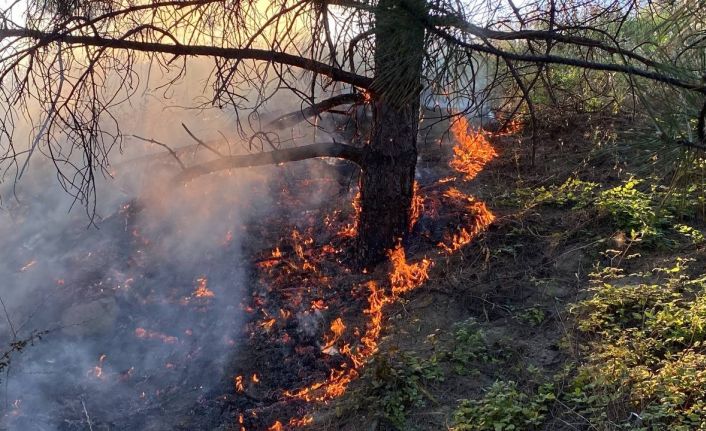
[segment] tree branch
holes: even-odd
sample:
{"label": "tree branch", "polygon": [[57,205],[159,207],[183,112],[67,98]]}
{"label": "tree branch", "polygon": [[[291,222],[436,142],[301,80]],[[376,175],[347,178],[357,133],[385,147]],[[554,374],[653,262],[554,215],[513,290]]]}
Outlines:
{"label": "tree branch", "polygon": [[326,76],[336,81],[350,84],[354,86],[366,89],[370,87],[372,79],[311,59],[287,53],[269,50],[233,48],[197,45],[170,44],[130,40],[97,36],[75,35],[60,33],[56,34],[27,29],[0,29],[0,40],[7,38],[21,38],[38,40],[42,46],[60,41],[68,45],[93,46],[97,47],[138,51],[142,52],[171,54],[177,56],[204,56],[238,60],[257,60],[283,64],[300,68]]}
{"label": "tree branch", "polygon": [[470,23],[455,15],[448,15],[441,17],[430,17],[430,23],[434,25],[452,27],[481,38],[506,41],[515,40],[540,40],[551,41],[582,46],[601,49],[609,53],[619,55],[636,60],[648,66],[656,68],[660,66],[656,61],[651,60],[632,51],[609,45],[597,40],[582,36],[578,36],[561,33],[555,30],[520,30],[511,32],[499,31],[481,27]]}
{"label": "tree branch", "polygon": [[238,155],[225,157],[186,168],[175,178],[175,182],[186,182],[203,175],[221,170],[268,165],[324,157],[340,158],[361,165],[363,150],[354,146],[333,142],[313,144],[292,148],[254,154]]}
{"label": "tree branch", "polygon": [[443,39],[460,47],[497,56],[504,59],[533,63],[560,64],[594,70],[609,71],[623,73],[630,75],[638,76],[677,87],[706,94],[706,86],[701,82],[684,80],[658,72],[646,70],[627,64],[605,63],[591,61],[578,58],[565,57],[554,55],[535,55],[521,54],[505,51],[489,44],[471,43],[465,42],[452,35],[440,30],[429,23],[424,22],[426,28],[430,31]]}
{"label": "tree branch", "polygon": [[348,93],[335,96],[312,105],[302,110],[297,111],[285,114],[267,123],[266,128],[282,129],[293,126],[300,122],[329,110],[332,108],[345,104],[355,104],[363,102],[365,99],[364,95],[360,93]]}

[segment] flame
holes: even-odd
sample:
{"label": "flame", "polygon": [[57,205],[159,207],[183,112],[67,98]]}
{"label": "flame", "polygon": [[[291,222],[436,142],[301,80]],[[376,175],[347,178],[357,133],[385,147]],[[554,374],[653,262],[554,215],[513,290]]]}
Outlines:
{"label": "flame", "polygon": [[101,354],[98,361],[98,364],[92,368],[89,372],[89,374],[92,374],[95,378],[102,379],[104,378],[103,373],[103,364],[106,359],[107,359],[107,355],[105,354]]}
{"label": "flame", "polygon": [[244,417],[242,413],[240,413],[238,418],[238,422],[240,426],[240,431],[246,431],[245,427],[244,426]]}
{"label": "flame", "polygon": [[356,367],[362,366],[365,360],[376,352],[378,347],[378,341],[382,328],[383,308],[390,300],[374,281],[370,281],[367,285],[370,292],[368,299],[368,307],[363,313],[370,316],[365,333],[361,339],[363,348],[358,350],[358,356],[350,356]]}
{"label": "flame", "polygon": [[420,186],[416,180],[413,187],[413,194],[411,206],[410,219],[409,228],[411,232],[414,226],[421,216],[424,211],[424,197],[420,193]]}
{"label": "flame", "polygon": [[[426,257],[408,262],[404,247],[400,244],[388,252],[390,265],[386,280],[379,282],[372,278],[379,272],[362,272],[367,281],[356,278],[351,293],[356,299],[363,292],[368,303],[364,306],[365,326],[355,327],[347,316],[335,317],[320,342],[322,353],[331,355],[325,362],[338,364],[330,369],[327,374],[302,387],[287,389],[282,392],[282,399],[325,403],[344,394],[352,381],[359,377],[361,369],[380,348],[386,305],[395,303],[402,295],[415,289],[428,280],[433,261]],[[433,185],[425,185],[423,195],[421,186],[415,182],[410,213],[410,230],[423,215],[443,221],[456,217],[455,228],[446,234],[439,246],[442,250],[434,254],[435,259],[454,252],[470,242],[494,220],[494,216],[481,201],[453,187],[455,182],[473,179],[487,163],[497,155],[489,141],[490,135],[482,131],[471,130],[466,119],[462,118],[452,126],[452,132],[457,142],[450,166],[461,175],[443,178]],[[259,265],[271,290],[276,289],[285,301],[291,301],[284,312],[280,309],[279,316],[285,319],[296,313],[313,313],[335,307],[335,300],[330,306],[322,298],[330,297],[318,289],[331,287],[328,281],[329,263],[338,262],[342,252],[341,239],[357,235],[361,210],[361,195],[358,191],[352,202],[353,211],[347,225],[341,211],[334,211],[325,217],[324,223],[327,233],[335,233],[331,244],[316,245],[313,236],[316,231],[313,227],[305,230],[306,235],[295,230],[286,238],[281,240],[292,252],[283,257],[278,247],[271,256],[282,261],[276,265]],[[313,423],[313,416],[277,420],[268,430],[280,430],[305,426]],[[267,303],[255,301],[256,306],[269,318],[273,311]],[[258,324],[266,331],[273,327],[276,319],[269,319]],[[276,336],[277,340],[290,339],[283,324]]]}
{"label": "flame", "polygon": [[258,325],[263,328],[267,331],[271,330],[275,323],[276,323],[276,319],[273,318],[265,320]]}
{"label": "flame", "polygon": [[325,302],[321,299],[318,299],[311,302],[311,309],[314,310],[324,310],[328,309],[328,307]]}
{"label": "flame", "polygon": [[476,200],[475,198],[462,192],[455,188],[450,188],[444,193],[444,197],[453,203],[461,206],[469,219],[468,223],[456,232],[451,234],[447,233],[443,242],[438,244],[446,253],[451,254],[457,251],[472,241],[477,235],[488,227],[495,219],[494,214],[488,210],[484,202]]}
{"label": "flame", "polygon": [[432,264],[431,260],[424,258],[418,263],[412,264],[408,264],[406,260],[404,248],[399,244],[398,247],[388,252],[389,257],[392,264],[392,270],[389,276],[393,294],[398,295],[413,290],[424,282],[429,279],[428,270]]}
{"label": "flame", "polygon": [[451,125],[451,132],[457,143],[453,150],[454,156],[448,165],[455,170],[465,175],[465,180],[471,180],[477,175],[490,160],[498,155],[489,141],[484,131],[480,130],[475,130],[471,128],[468,121],[465,116],[460,116],[458,120]]}
{"label": "flame", "polygon": [[256,384],[257,384],[261,381],[256,373],[254,373],[251,378],[251,381]]}
{"label": "flame", "polygon": [[200,277],[196,279],[197,283],[197,287],[193,294],[194,297],[205,298],[211,298],[215,297],[214,292],[208,289],[207,286],[208,281],[206,277]]}
{"label": "flame", "polygon": [[513,118],[505,124],[505,127],[497,132],[494,133],[495,136],[509,136],[519,134],[523,130],[524,126],[523,122],[517,118]]}
{"label": "flame", "polygon": [[232,242],[233,238],[233,232],[232,230],[228,230],[226,233],[226,234],[222,243],[223,246],[227,246],[228,245]]}
{"label": "flame", "polygon": [[373,280],[366,284],[369,291],[368,308],[363,312],[370,316],[365,333],[361,339],[361,345],[354,349],[347,345],[341,348],[341,353],[349,357],[354,366],[353,368],[346,368],[338,370],[332,369],[327,380],[314,383],[297,391],[285,391],[284,395],[289,398],[299,399],[309,402],[315,401],[324,402],[339,397],[344,394],[349,384],[359,375],[357,369],[364,364],[367,359],[377,351],[378,341],[382,328],[383,306],[392,299],[385,295],[383,290],[379,288]]}
{"label": "flame", "polygon": [[313,423],[313,417],[311,416],[305,416],[301,418],[291,418],[288,423],[288,426],[294,428],[298,427],[302,427]]}
{"label": "flame", "polygon": [[12,403],[12,411],[8,414],[11,416],[16,417],[21,415],[22,413],[21,407],[22,403],[22,399],[15,399]]}
{"label": "flame", "polygon": [[325,344],[321,351],[326,351],[332,348],[334,345],[340,338],[343,334],[346,328],[341,318],[339,316],[331,323],[330,330],[333,335],[331,336],[326,336],[324,342]]}

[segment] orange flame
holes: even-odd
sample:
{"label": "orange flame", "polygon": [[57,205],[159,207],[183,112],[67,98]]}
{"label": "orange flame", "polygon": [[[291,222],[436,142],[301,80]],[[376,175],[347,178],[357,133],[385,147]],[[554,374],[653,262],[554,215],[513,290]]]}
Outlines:
{"label": "orange flame", "polygon": [[497,156],[497,153],[487,138],[486,134],[481,130],[475,130],[471,128],[468,121],[465,116],[461,116],[451,127],[451,132],[457,142],[456,146],[453,148],[454,156],[449,164],[450,167],[465,175],[465,180],[470,180],[476,177],[477,175],[490,160]]}
{"label": "orange flame", "polygon": [[349,357],[355,367],[331,370],[328,380],[314,383],[295,392],[285,391],[284,396],[299,399],[310,402],[315,401],[324,402],[339,397],[345,393],[347,387],[358,375],[357,369],[364,364],[366,360],[376,352],[378,347],[378,342],[382,328],[383,306],[392,300],[381,290],[374,281],[370,281],[366,284],[370,292],[368,299],[369,307],[363,312],[370,316],[365,333],[361,339],[361,345],[354,349],[347,345],[341,349],[341,353]]}
{"label": "orange flame", "polygon": [[414,226],[421,216],[424,211],[424,197],[420,193],[420,188],[419,184],[415,180],[413,188],[413,194],[411,206],[410,217],[410,222],[409,226],[410,232]]}
{"label": "orange flame", "polygon": [[32,260],[30,261],[20,268],[20,272],[25,272],[35,265],[37,262],[36,260]]}
{"label": "orange flame", "polygon": [[288,423],[288,426],[293,428],[300,427],[312,424],[313,422],[313,417],[311,416],[305,416],[301,418],[291,418]]}
{"label": "orange flame", "polygon": [[[394,302],[402,295],[418,287],[429,279],[429,270],[433,264],[432,260],[425,257],[418,261],[408,262],[402,244],[387,252],[391,263],[387,283],[383,286],[372,280],[360,284],[353,289],[355,295],[359,294],[361,288],[367,289],[367,307],[363,311],[367,318],[364,330],[355,327],[350,331],[339,316],[331,322],[330,329],[323,337],[322,343],[324,354],[336,346],[337,352],[346,359],[341,365],[330,370],[327,377],[296,389],[283,391],[284,399],[296,399],[308,402],[326,402],[345,393],[350,383],[359,376],[360,368],[378,351],[383,325],[385,306]],[[420,186],[415,181],[410,214],[410,230],[423,214],[433,218],[440,214],[449,205],[451,215],[459,215],[459,227],[452,233],[447,233],[439,247],[449,253],[457,251],[472,240],[494,220],[494,216],[481,201],[454,188],[446,188],[457,178],[449,177],[438,181],[437,188],[426,187],[426,196],[422,196]],[[462,175],[465,180],[472,180],[496,154],[485,132],[472,130],[464,117],[452,125],[452,132],[457,142],[450,166]],[[318,272],[314,265],[319,265],[319,259],[336,251],[334,245],[316,247],[317,251],[312,251],[314,241],[294,231],[292,235],[294,254],[294,261],[277,267],[278,271],[288,276],[303,270]],[[357,234],[361,209],[360,204],[361,196],[359,191],[352,203],[354,212],[352,221],[342,228],[336,227],[338,237],[351,237]],[[292,418],[284,424],[278,420],[268,430],[274,431],[304,426],[313,423],[311,415],[300,418]],[[327,305],[322,299],[310,299],[311,311],[327,309]],[[335,226],[337,212],[326,218],[325,227]],[[343,337],[348,331],[352,332],[359,341],[349,343]],[[266,329],[274,325],[274,318],[267,323]],[[435,190],[447,189],[443,194]]]}
{"label": "orange flame", "polygon": [[89,372],[89,374],[92,374],[95,378],[102,379],[104,378],[103,373],[103,364],[106,359],[107,359],[107,355],[105,354],[101,354],[98,361],[98,364],[92,368]]}
{"label": "orange flame", "polygon": [[431,260],[424,258],[418,263],[408,264],[406,260],[404,248],[399,244],[398,247],[388,252],[389,257],[392,264],[392,270],[389,276],[393,294],[398,295],[413,290],[429,278],[428,273],[428,269],[432,264]]}
{"label": "orange flame", "polygon": [[348,224],[341,229],[337,234],[343,237],[354,237],[357,235],[358,227],[358,222],[360,217],[361,209],[361,194],[359,190],[351,203],[354,210],[353,218],[353,222]]}
{"label": "orange flame", "polygon": [[445,241],[438,244],[446,253],[451,254],[457,251],[470,242],[481,232],[487,228],[495,219],[494,214],[488,210],[484,202],[476,200],[473,196],[467,195],[455,188],[451,188],[444,193],[444,197],[454,202],[463,206],[466,213],[472,217],[472,221],[466,226],[459,229],[459,231],[452,234],[446,234]]}
{"label": "orange flame", "polygon": [[240,426],[240,431],[246,431],[245,427],[244,426],[244,417],[242,413],[240,413],[238,417],[238,422]]}
{"label": "orange flame", "polygon": [[325,344],[321,351],[326,351],[332,348],[337,341],[338,341],[345,331],[346,327],[340,317],[337,317],[331,324],[330,329],[333,336],[326,336],[324,342]]}
{"label": "orange flame", "polygon": [[523,122],[519,118],[514,118],[507,122],[504,128],[493,134],[496,136],[509,136],[519,134],[522,130],[524,126]]}

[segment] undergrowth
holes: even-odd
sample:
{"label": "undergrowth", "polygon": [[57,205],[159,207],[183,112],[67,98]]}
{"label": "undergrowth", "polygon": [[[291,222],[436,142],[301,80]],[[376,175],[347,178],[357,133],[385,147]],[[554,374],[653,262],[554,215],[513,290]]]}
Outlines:
{"label": "undergrowth", "polygon": [[452,431],[483,431],[490,430],[494,431],[535,430],[540,428],[548,411],[549,406],[555,398],[552,385],[544,385],[539,388],[536,394],[529,395],[518,388],[518,384],[513,381],[495,381],[482,398],[477,400],[463,400],[455,411],[453,417],[454,424]]}
{"label": "undergrowth", "polygon": [[592,297],[578,303],[571,311],[577,321],[579,334],[586,342],[581,351],[583,361],[576,369],[576,374],[569,388],[563,395],[564,401],[595,428],[609,430],[699,430],[706,429],[706,305],[706,275],[687,276],[688,259],[678,259],[672,268],[657,268],[647,274],[633,274],[627,277],[617,271],[602,271],[593,275]]}
{"label": "undergrowth", "polygon": [[672,249],[684,244],[697,244],[704,241],[704,233],[693,225],[701,201],[695,189],[689,189],[679,192],[667,187],[656,185],[656,181],[645,181],[632,177],[613,187],[602,188],[599,184],[571,177],[562,184],[532,188],[519,188],[501,198],[503,204],[527,209],[540,205],[552,206],[564,209],[589,211],[594,213],[598,222],[605,222],[610,229],[621,232],[631,243],[654,248]]}

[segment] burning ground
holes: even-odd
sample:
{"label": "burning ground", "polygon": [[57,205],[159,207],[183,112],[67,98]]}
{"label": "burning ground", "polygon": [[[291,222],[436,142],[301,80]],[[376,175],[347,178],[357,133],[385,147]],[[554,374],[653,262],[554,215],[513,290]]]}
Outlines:
{"label": "burning ground", "polygon": [[[412,240],[390,251],[390,264],[371,273],[355,272],[350,252],[357,222],[357,193],[338,175],[311,176],[310,165],[271,168],[284,174],[241,179],[236,187],[227,173],[164,196],[165,190],[149,191],[137,199],[109,201],[117,210],[95,222],[98,229],[86,229],[85,220],[64,221],[61,229],[48,229],[49,223],[30,223],[41,210],[20,204],[8,209],[13,225],[7,225],[3,243],[16,252],[3,266],[6,283],[23,289],[8,289],[3,300],[8,303],[6,339],[32,342],[16,344],[5,373],[5,425],[12,429],[205,429],[219,426],[237,430],[284,429],[317,424],[315,410],[342,397],[378,350],[388,311],[410,292],[428,280],[430,268],[457,252],[485,229],[494,217],[482,202],[460,190],[496,155],[486,135],[473,130],[463,118],[452,128],[455,146],[450,164],[429,170],[416,184]],[[243,205],[242,197],[271,196],[274,202]],[[311,205],[311,195],[333,197],[321,205]],[[342,210],[339,202],[353,203]]]}
{"label": "burning ground", "polygon": [[[255,252],[253,278],[256,282],[248,309],[247,348],[240,351],[233,370],[232,390],[221,398],[221,408],[235,425],[227,429],[289,429],[304,426],[321,426],[325,419],[316,412],[318,408],[335,404],[356,381],[377,352],[389,313],[405,296],[425,283],[435,262],[442,262],[469,243],[493,221],[494,217],[482,202],[457,188],[468,183],[496,154],[485,134],[473,130],[464,119],[453,127],[455,148],[450,163],[438,167],[416,183],[411,240],[389,251],[390,263],[367,274],[353,270],[351,252],[358,210],[356,190],[346,192],[353,205],[346,211],[325,205],[286,225],[279,219],[263,219],[261,231],[275,244],[271,250]],[[305,187],[283,187],[278,207],[289,208],[301,200],[290,190],[305,190]],[[468,157],[471,151],[485,158]]]}

